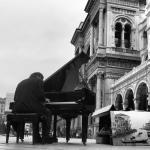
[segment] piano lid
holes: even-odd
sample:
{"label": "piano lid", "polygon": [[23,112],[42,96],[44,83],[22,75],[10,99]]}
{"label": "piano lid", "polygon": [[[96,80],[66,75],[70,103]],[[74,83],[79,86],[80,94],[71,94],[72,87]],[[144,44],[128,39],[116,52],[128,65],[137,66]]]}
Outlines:
{"label": "piano lid", "polygon": [[53,74],[44,81],[44,88],[45,92],[61,92],[74,91],[77,86],[78,84],[79,86],[79,70],[82,64],[87,63],[87,62],[89,59],[89,57],[83,52],[80,53],[80,54],[75,57],[66,64],[63,66]]}

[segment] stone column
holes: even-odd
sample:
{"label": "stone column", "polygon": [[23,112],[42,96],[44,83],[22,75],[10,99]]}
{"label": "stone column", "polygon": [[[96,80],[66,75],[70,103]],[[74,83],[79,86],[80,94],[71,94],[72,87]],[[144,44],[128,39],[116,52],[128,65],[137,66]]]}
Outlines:
{"label": "stone column", "polygon": [[90,56],[94,55],[93,54],[94,48],[94,28],[93,24],[91,24],[90,33],[91,33],[90,36]]}
{"label": "stone column", "polygon": [[147,0],[146,12],[148,13],[146,13],[147,19],[147,31],[148,45],[147,47],[148,51],[148,59],[150,59],[150,0]]}
{"label": "stone column", "polygon": [[103,72],[102,81],[102,88],[101,86],[102,90],[102,93],[101,100],[102,98],[101,107],[105,106],[106,102],[105,104],[105,75],[104,77],[105,74]]}
{"label": "stone column", "polygon": [[71,129],[74,129],[74,119],[72,119],[71,122]]}
{"label": "stone column", "polygon": [[99,10],[99,36],[98,45],[101,46],[103,45],[103,10],[101,7]]}
{"label": "stone column", "polygon": [[89,80],[87,81],[89,89],[92,90],[91,80]]}
{"label": "stone column", "polygon": [[74,123],[74,129],[77,129],[78,122],[77,118],[75,118]]}
{"label": "stone column", "polygon": [[124,33],[125,33],[124,29],[125,29],[123,25],[122,30],[122,36],[121,34],[122,46],[121,44],[122,48],[125,48],[125,46],[124,43],[125,45],[124,38]]}
{"label": "stone column", "polygon": [[117,46],[115,44],[115,26],[114,25],[110,26],[112,27],[112,34],[113,32],[112,37],[112,47],[113,47]]}
{"label": "stone column", "polygon": [[147,45],[148,53],[148,59],[150,59],[150,26],[149,29],[147,31],[147,35],[148,47]]}
{"label": "stone column", "polygon": [[147,103],[147,110],[150,111],[150,92],[148,92]]}
{"label": "stone column", "polygon": [[135,109],[136,111],[140,110],[140,99],[139,98],[135,98],[134,101]]}
{"label": "stone column", "polygon": [[128,103],[128,99],[125,99],[123,103],[123,110],[127,110],[129,105]]}
{"label": "stone column", "polygon": [[82,51],[82,46],[80,44],[79,49],[79,53],[83,52]]}
{"label": "stone column", "polygon": [[97,75],[97,83],[96,96],[96,109],[98,109],[102,107],[102,97],[101,93],[102,89],[102,72],[98,72]]}
{"label": "stone column", "polygon": [[82,120],[82,116],[80,114],[78,117],[78,128],[80,129],[82,125],[82,122],[81,124]]}
{"label": "stone column", "polygon": [[134,51],[135,47],[135,38],[136,34],[135,36],[136,28],[132,28],[131,31],[131,49],[133,49]]}

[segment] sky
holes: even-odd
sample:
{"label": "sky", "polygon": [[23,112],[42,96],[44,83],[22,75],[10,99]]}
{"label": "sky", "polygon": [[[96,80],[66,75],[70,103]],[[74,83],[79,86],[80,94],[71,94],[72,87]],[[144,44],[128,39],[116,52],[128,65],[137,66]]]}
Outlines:
{"label": "sky", "polygon": [[1,71],[0,76],[0,97],[5,97],[7,93],[14,93],[17,85],[22,79],[28,78],[30,74],[37,71],[43,73],[45,79],[74,57],[74,46],[70,42],[72,37],[75,30],[79,25],[79,23],[85,19],[86,15],[84,10],[87,0],[27,0],[0,0],[0,67]]}

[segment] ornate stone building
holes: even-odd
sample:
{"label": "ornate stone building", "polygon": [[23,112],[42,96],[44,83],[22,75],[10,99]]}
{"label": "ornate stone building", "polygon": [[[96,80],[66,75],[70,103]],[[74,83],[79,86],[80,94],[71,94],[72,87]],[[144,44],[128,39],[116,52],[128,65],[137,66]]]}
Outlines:
{"label": "ornate stone building", "polygon": [[[115,104],[116,108],[119,110],[123,109],[123,105],[126,99],[132,109],[137,108],[134,104],[134,99],[145,99],[149,89],[148,83],[150,83],[148,78],[150,70],[148,69],[150,64],[147,60],[150,56],[147,50],[150,49],[150,42],[148,43],[148,38],[150,40],[150,34],[147,34],[150,32],[149,7],[150,7],[147,0],[147,7],[146,4],[146,0],[88,0],[85,7],[85,11],[87,15],[83,23],[82,21],[79,26],[75,31],[71,40],[71,42],[75,47],[75,55],[83,51],[89,55],[90,59],[88,63],[81,68],[82,72],[84,69],[84,76],[86,79],[91,90],[93,90],[96,94],[96,110],[97,110],[110,104]],[[94,122],[94,130],[97,130],[99,119],[98,121],[98,117]],[[145,100],[142,105],[140,109],[147,109],[146,105],[147,101]],[[142,96],[145,94],[145,97]],[[138,100],[136,101],[138,104]]]}
{"label": "ornate stone building", "polygon": [[[150,60],[149,62],[150,54],[150,1],[148,0],[147,0],[147,4],[143,13],[140,14],[140,18],[138,26],[139,34],[138,38],[139,42],[139,48],[141,59],[141,64],[137,67],[132,69],[132,71],[131,71],[124,76],[123,76],[112,85],[112,103],[116,104],[117,106],[124,106],[128,105],[129,110],[130,109],[141,110],[149,110],[150,104]],[[118,109],[121,109],[122,108],[118,107]]]}

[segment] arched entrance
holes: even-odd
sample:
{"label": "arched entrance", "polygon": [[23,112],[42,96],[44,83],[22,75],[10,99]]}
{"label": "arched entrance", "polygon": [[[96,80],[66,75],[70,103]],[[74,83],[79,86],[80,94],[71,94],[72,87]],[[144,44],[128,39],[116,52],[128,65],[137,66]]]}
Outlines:
{"label": "arched entrance", "polygon": [[124,104],[124,109],[127,110],[134,110],[135,106],[134,108],[134,102],[133,98],[134,100],[134,95],[132,89],[128,89],[125,95],[125,100],[123,106]]}
{"label": "arched entrance", "polygon": [[147,102],[147,98],[148,88],[146,84],[147,83],[142,82],[138,87],[136,95],[136,106],[135,106],[137,110],[147,110],[148,105]]}
{"label": "arched entrance", "polygon": [[123,104],[122,95],[120,94],[118,94],[116,98],[115,105],[116,110],[123,110],[123,107],[122,102]]}

